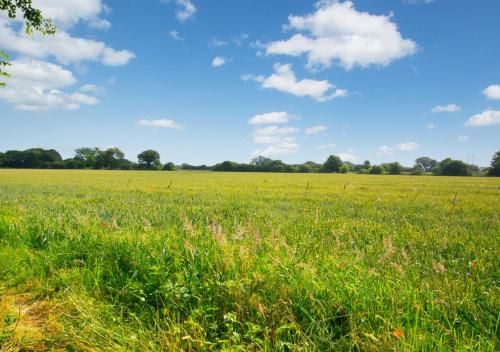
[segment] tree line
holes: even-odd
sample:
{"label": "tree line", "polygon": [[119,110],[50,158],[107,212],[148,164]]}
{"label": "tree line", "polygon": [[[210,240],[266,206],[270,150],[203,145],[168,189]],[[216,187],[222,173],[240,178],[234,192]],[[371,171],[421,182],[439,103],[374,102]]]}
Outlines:
{"label": "tree line", "polygon": [[340,157],[333,155],[329,156],[323,164],[310,161],[300,164],[287,164],[282,161],[260,156],[255,158],[249,163],[240,163],[229,161],[225,161],[212,166],[202,165],[190,165],[185,163],[181,165],[175,165],[171,161],[164,164],[160,163],[160,154],[154,150],[146,150],[137,155],[137,162],[129,161],[120,149],[115,147],[105,149],[85,147],[76,149],[74,157],[65,159],[54,149],[33,148],[21,151],[15,150],[9,150],[4,153],[0,152],[0,167],[7,168],[60,169],[109,169],[132,170],[156,170],[173,171],[178,169],[183,170],[207,170],[223,172],[269,172],[292,173],[348,173],[371,174],[388,174],[397,175],[401,174],[422,175],[467,176],[475,175],[494,176],[500,176],[500,151],[493,156],[490,167],[484,168],[449,158],[439,161],[426,157],[416,158],[414,166],[406,167],[397,162],[384,163],[379,165],[373,165],[367,160],[360,164],[355,164],[348,161],[342,161]]}

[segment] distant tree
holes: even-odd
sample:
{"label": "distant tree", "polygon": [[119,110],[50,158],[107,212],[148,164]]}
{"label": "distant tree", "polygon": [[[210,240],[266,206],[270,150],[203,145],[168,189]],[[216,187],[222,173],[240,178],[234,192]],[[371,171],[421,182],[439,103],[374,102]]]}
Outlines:
{"label": "distant tree", "polygon": [[421,167],[423,168],[425,172],[430,172],[434,166],[438,163],[437,161],[428,157],[420,157],[415,160],[415,167]]}
{"label": "distant tree", "polygon": [[398,162],[388,163],[386,170],[387,170],[389,174],[393,175],[397,175],[401,174],[402,170],[402,167],[400,163]]}
{"label": "distant tree", "polygon": [[224,172],[231,171],[237,171],[238,167],[238,164],[234,162],[229,161],[225,161],[221,163],[216,165],[213,169],[213,171],[226,171]]}
{"label": "distant tree", "polygon": [[458,160],[452,160],[451,158],[447,158],[439,163],[439,174],[445,176],[466,176],[470,175],[470,173],[468,165],[462,161]]}
{"label": "distant tree", "polygon": [[369,170],[371,165],[369,160],[365,160],[363,164],[363,168],[367,170]]}
{"label": "distant tree", "polygon": [[350,166],[345,163],[343,163],[339,169],[340,174],[341,173],[345,173],[344,174],[350,171]]}
{"label": "distant tree", "polygon": [[75,150],[75,154],[74,159],[78,162],[79,162],[84,166],[82,167],[93,168],[97,165],[96,164],[98,155],[102,152],[97,148],[83,147]]}
{"label": "distant tree", "polygon": [[383,174],[385,170],[384,169],[382,166],[378,165],[374,165],[369,169],[369,173],[372,174]]}
{"label": "distant tree", "polygon": [[113,147],[105,150],[99,150],[96,160],[96,168],[103,168],[116,169],[121,168],[121,165],[125,162],[124,154],[119,148]]}
{"label": "distant tree", "polygon": [[488,172],[488,175],[491,176],[499,177],[500,175],[500,151],[499,151],[497,152],[496,152],[492,159],[491,164],[491,166]]}
{"label": "distant tree", "polygon": [[175,171],[176,168],[175,167],[174,163],[170,162],[166,162],[168,163],[164,164],[163,169],[165,171]]}
{"label": "distant tree", "polygon": [[298,170],[296,170],[300,173],[311,173],[312,171],[312,169],[310,165],[306,164],[302,164],[298,166]]}
{"label": "distant tree", "polygon": [[158,169],[160,165],[160,156],[158,152],[153,150],[148,150],[141,152],[138,156],[139,166],[143,166],[147,169]]}
{"label": "distant tree", "polygon": [[[7,16],[11,19],[15,19],[18,15],[22,15],[24,22],[24,26],[26,34],[31,34],[35,31],[49,35],[54,34],[56,30],[49,19],[45,19],[42,15],[40,10],[32,7],[32,0],[0,0],[0,11],[7,11]],[[0,78],[10,76],[7,72],[3,71],[2,67],[10,66],[8,54],[0,50]],[[0,82],[0,87],[5,86],[5,82]]]}
{"label": "distant tree", "polygon": [[339,172],[340,168],[342,165],[342,161],[339,157],[334,155],[330,155],[326,161],[323,166],[323,170],[327,172]]}

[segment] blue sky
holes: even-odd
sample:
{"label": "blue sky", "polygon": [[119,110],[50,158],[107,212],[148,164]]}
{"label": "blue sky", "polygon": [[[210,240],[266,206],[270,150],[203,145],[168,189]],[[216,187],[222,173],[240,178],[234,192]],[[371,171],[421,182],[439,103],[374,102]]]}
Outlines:
{"label": "blue sky", "polygon": [[322,161],[330,154],[340,155],[345,161],[362,162],[366,159],[378,163],[397,160],[411,166],[415,158],[424,155],[439,159],[453,157],[485,166],[500,147],[500,2],[495,0],[391,0],[381,1],[219,0],[33,0],[34,4],[54,20],[59,29],[55,37],[23,36],[19,23],[0,17],[0,48],[9,53],[13,64],[7,88],[0,89],[0,151],[35,147],[56,148],[66,157],[72,156],[75,148],[83,146],[119,146],[132,161],[141,150],[154,149],[160,152],[163,161],[212,164],[225,160],[248,162],[253,156],[263,155],[289,162]]}

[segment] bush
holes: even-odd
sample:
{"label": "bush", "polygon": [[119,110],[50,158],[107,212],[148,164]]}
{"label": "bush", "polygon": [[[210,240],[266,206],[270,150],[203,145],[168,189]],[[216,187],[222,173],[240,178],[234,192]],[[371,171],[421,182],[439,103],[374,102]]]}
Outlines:
{"label": "bush", "polygon": [[384,169],[383,167],[378,165],[373,165],[369,170],[369,174],[382,174],[384,173]]}
{"label": "bush", "polygon": [[166,171],[175,171],[175,166],[172,162],[168,162],[163,166],[163,170]]}
{"label": "bush", "polygon": [[339,168],[340,173],[346,173],[350,171],[350,169],[348,165],[344,164],[340,167],[340,170]]}

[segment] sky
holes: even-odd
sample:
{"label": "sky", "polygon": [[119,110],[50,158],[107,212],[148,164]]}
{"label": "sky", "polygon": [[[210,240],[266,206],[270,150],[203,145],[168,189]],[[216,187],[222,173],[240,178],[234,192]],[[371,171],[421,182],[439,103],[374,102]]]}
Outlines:
{"label": "sky", "polygon": [[162,162],[213,164],[226,160],[246,162],[259,155],[294,163],[309,161],[322,162],[331,154],[340,156],[343,160],[360,163],[367,159],[374,163],[397,161],[410,167],[418,156],[429,156],[439,160],[450,157],[487,167],[500,144],[500,0],[367,0],[339,1],[272,0],[33,0],[33,5],[53,21],[59,31],[53,36],[25,35],[21,23],[0,15],[0,48],[9,54],[12,65],[7,68],[12,77],[4,79],[7,88],[0,88],[0,151],[37,147],[57,149],[64,157],[71,157],[75,148],[86,146],[108,147],[117,146],[133,161],[142,150],[153,149],[160,153]]}

